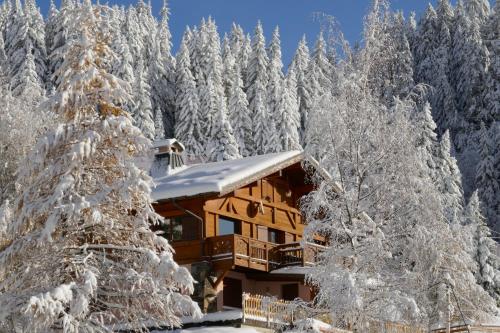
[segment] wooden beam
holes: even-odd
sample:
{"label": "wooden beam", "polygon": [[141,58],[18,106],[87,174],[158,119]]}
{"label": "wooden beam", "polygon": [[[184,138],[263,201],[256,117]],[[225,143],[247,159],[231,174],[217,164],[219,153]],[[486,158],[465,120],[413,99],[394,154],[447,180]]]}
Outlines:
{"label": "wooden beam", "polygon": [[211,282],[213,281],[210,279],[208,279],[212,287],[212,288],[216,290],[218,286],[223,280],[226,276],[230,270],[224,270],[220,276],[218,276],[215,282]]}

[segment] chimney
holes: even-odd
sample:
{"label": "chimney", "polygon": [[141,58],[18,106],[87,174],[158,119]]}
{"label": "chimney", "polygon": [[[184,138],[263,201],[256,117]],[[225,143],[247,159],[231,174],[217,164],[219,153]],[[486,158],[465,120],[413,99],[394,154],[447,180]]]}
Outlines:
{"label": "chimney", "polygon": [[185,165],[184,160],[182,155],[185,149],[183,145],[177,139],[174,138],[170,139],[165,139],[154,141],[153,144],[155,158],[153,164],[151,168],[151,175],[154,177],[159,177],[169,175],[184,169]]}

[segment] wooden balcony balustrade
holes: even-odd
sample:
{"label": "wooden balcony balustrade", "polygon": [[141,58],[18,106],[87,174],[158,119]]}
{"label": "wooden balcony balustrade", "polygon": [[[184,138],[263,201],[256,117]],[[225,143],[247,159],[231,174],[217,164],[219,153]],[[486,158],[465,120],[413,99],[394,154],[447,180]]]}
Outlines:
{"label": "wooden balcony balustrade", "polygon": [[216,266],[222,266],[226,265],[244,267],[268,272],[278,268],[295,265],[308,266],[314,265],[319,252],[321,251],[321,247],[309,243],[305,248],[299,243],[277,244],[266,242],[235,234],[207,238],[205,242],[205,254],[212,263]]}

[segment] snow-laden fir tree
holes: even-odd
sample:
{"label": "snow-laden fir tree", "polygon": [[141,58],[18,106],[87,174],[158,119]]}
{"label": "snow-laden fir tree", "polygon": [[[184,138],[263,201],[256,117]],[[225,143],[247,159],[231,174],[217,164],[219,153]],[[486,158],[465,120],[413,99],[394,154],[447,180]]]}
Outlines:
{"label": "snow-laden fir tree", "polygon": [[227,115],[226,100],[220,99],[221,104],[215,115],[214,124],[211,128],[210,140],[207,146],[208,160],[215,162],[240,158],[239,149],[238,145],[234,137],[232,128]]}
{"label": "snow-laden fir tree", "polygon": [[67,49],[63,47],[73,38],[74,33],[71,29],[72,25],[68,23],[73,22],[76,11],[74,2],[71,0],[62,0],[61,5],[59,10],[52,19],[49,25],[47,26],[46,37],[50,44],[45,45],[48,56],[48,72],[52,75],[50,84],[48,84],[49,89],[57,87],[58,83],[58,70],[64,60],[65,54],[62,52]]}
{"label": "snow-laden fir tree", "polygon": [[299,133],[300,125],[300,119],[299,106],[297,94],[297,87],[296,76],[292,67],[288,73],[284,81],[281,95],[278,103],[276,119],[276,127],[281,145],[281,151],[299,150],[303,149],[301,148]]}
{"label": "snow-laden fir tree", "polygon": [[317,80],[322,90],[320,94],[327,93],[332,87],[333,72],[332,66],[329,61],[327,57],[326,46],[324,38],[322,32],[318,36],[315,46],[313,50],[311,58],[311,62],[315,64],[316,74],[315,72],[316,77],[315,80]]}
{"label": "snow-laden fir tree", "polygon": [[215,22],[209,18],[205,26],[206,35],[201,37],[204,44],[203,45],[201,68],[199,75],[201,75],[201,81],[197,81],[198,85],[198,92],[200,105],[199,110],[200,120],[203,125],[200,140],[200,144],[208,151],[208,147],[215,138],[212,136],[216,133],[211,128],[219,126],[216,119],[222,119],[217,114],[222,106],[227,113],[227,102],[224,92],[223,75],[222,77],[223,69],[220,40]]}
{"label": "snow-laden fir tree", "polygon": [[301,143],[304,144],[305,129],[306,131],[307,116],[311,107],[311,101],[308,93],[306,88],[307,84],[307,80],[306,77],[310,62],[310,56],[305,34],[299,43],[295,54],[290,67],[295,72],[297,84],[297,92],[299,100],[299,111],[301,119],[301,125],[300,129]]}
{"label": "snow-laden fir tree", "polygon": [[451,154],[455,152],[452,148],[452,144],[449,131],[447,130],[442,136],[438,150],[437,161],[437,184],[440,195],[441,204],[444,210],[444,216],[448,223],[460,223],[460,219],[463,213],[464,203],[464,195],[462,185],[460,169],[458,167],[456,158]]}
{"label": "snow-laden fir tree", "polygon": [[498,142],[495,144],[490,135],[490,132],[482,122],[479,134],[479,144],[480,160],[477,166],[476,179],[476,184],[478,191],[479,197],[484,206],[484,214],[489,220],[498,223],[500,217],[500,213],[497,209],[498,197],[500,193],[499,172],[495,167],[494,155],[496,150],[498,150]]}
{"label": "snow-laden fir tree", "polygon": [[36,72],[43,86],[46,80],[47,74],[47,56],[46,47],[45,26],[45,22],[41,14],[39,9],[36,5],[35,0],[25,0],[24,7],[24,15],[26,16],[27,24],[27,42],[28,46],[31,46],[31,52],[34,58]]}
{"label": "snow-laden fir tree", "polygon": [[234,73],[236,65],[236,60],[231,49],[229,38],[226,34],[223,39],[222,48],[222,53],[223,71],[222,75],[223,79],[224,91],[225,96],[229,99],[231,88],[233,85],[233,80],[236,78]]}
{"label": "snow-laden fir tree", "polygon": [[143,133],[146,138],[153,140],[155,133],[155,129],[153,117],[153,110],[151,102],[151,88],[147,81],[146,72],[145,72],[142,58],[140,58],[137,68],[137,75],[133,86],[134,94],[132,113],[136,125]]}
{"label": "snow-laden fir tree", "polygon": [[155,113],[154,125],[155,129],[155,134],[154,139],[156,140],[160,140],[165,139],[165,132],[163,119],[161,109],[157,109]]}
{"label": "snow-laden fir tree", "polygon": [[431,105],[426,101],[422,109],[417,111],[415,123],[416,128],[415,129],[417,138],[416,143],[416,147],[418,150],[421,157],[421,161],[427,166],[429,175],[432,179],[436,179],[436,163],[435,159],[437,147],[437,138],[436,129],[437,127],[432,117]]}
{"label": "snow-laden fir tree", "polygon": [[135,83],[135,77],[133,65],[134,61],[127,41],[123,35],[119,35],[115,41],[115,49],[118,56],[113,63],[112,73],[121,79],[130,84]]}
{"label": "snow-laden fir tree", "polygon": [[[269,115],[267,122],[269,127],[277,129],[277,125],[281,120],[280,109],[280,101],[284,93],[284,76],[282,70],[283,66],[282,59],[280,36],[278,27],[276,27],[273,33],[273,35],[267,51],[269,59],[268,68],[267,97],[267,103]],[[271,131],[273,132],[267,144],[269,146],[266,152],[272,152],[270,153],[281,152],[282,146],[278,135],[276,135],[276,131]]]}
{"label": "snow-laden fir tree", "polygon": [[415,73],[415,81],[418,83],[422,83],[431,82],[434,75],[434,66],[432,56],[433,51],[436,46],[436,37],[438,36],[437,23],[437,15],[435,10],[430,3],[425,13],[420,20],[418,30],[418,36],[416,44],[415,57],[416,68]]}
{"label": "snow-laden fir tree", "polygon": [[490,4],[488,0],[464,0],[464,6],[468,16],[473,20],[478,22],[480,24],[485,21],[488,17],[490,12]]}
{"label": "snow-laden fir tree", "polygon": [[499,268],[500,262],[496,251],[497,243],[492,239],[491,231],[486,222],[486,220],[482,213],[481,204],[477,190],[472,195],[466,208],[465,215],[465,222],[470,231],[473,242],[472,244],[473,256],[477,265],[476,277],[478,282],[486,290],[498,301],[500,296],[500,273]]}
{"label": "snow-laden fir tree", "polygon": [[152,101],[154,109],[160,109],[163,114],[166,126],[166,132],[168,136],[173,136],[174,117],[175,107],[175,60],[171,53],[171,35],[169,27],[169,9],[166,0],[164,0],[163,6],[161,10],[161,17],[154,42],[154,49],[150,66],[149,78],[152,89]]}
{"label": "snow-laden fir tree", "polygon": [[252,120],[249,113],[247,97],[243,89],[243,81],[241,77],[241,72],[238,64],[236,64],[233,73],[232,86],[228,98],[228,110],[230,123],[233,129],[236,142],[239,148],[239,152],[241,156],[245,157],[250,155],[249,147],[252,145]]}
{"label": "snow-laden fir tree", "polygon": [[199,309],[187,294],[193,291],[193,280],[188,271],[175,263],[170,246],[166,240],[150,230],[150,223],[160,223],[160,219],[151,206],[151,178],[135,165],[135,159],[148,155],[152,147],[149,142],[133,124],[131,117],[118,106],[129,97],[124,82],[107,73],[112,54],[101,29],[102,20],[100,7],[92,7],[89,0],[85,0],[71,24],[79,34],[67,48],[65,60],[59,70],[59,87],[47,105],[60,115],[64,122],[39,140],[35,148],[19,170],[19,180],[27,186],[15,201],[12,222],[7,226],[10,234],[15,235],[9,245],[0,251],[0,323],[9,331],[47,332],[56,330],[64,332],[106,332],[117,329],[145,330],[146,320],[155,325],[175,326],[180,324],[179,316],[198,313]]}
{"label": "snow-laden fir tree", "polygon": [[500,38],[500,2],[497,1],[488,21],[485,23],[484,30],[484,41],[489,50],[490,62],[488,70],[486,74],[484,106],[480,115],[480,119],[487,124],[489,124],[493,121],[500,121],[500,44],[497,42]]}
{"label": "snow-laden fir tree", "polygon": [[33,101],[40,101],[46,92],[43,88],[43,83],[38,75],[36,68],[36,64],[32,48],[28,46],[28,51],[23,62],[18,70],[11,79],[10,83],[13,95],[18,97],[24,95],[24,96],[29,95]]}
{"label": "snow-laden fir tree", "polygon": [[[460,1],[456,8],[456,15],[453,38],[452,40],[453,46],[451,59],[453,59],[452,68],[454,75],[452,78],[455,90],[456,104],[465,119],[469,122],[479,125],[479,121],[478,116],[482,109],[482,102],[483,84],[488,63],[488,52],[482,41],[478,22],[470,18],[467,14]],[[462,150],[463,147],[456,147]]]}
{"label": "snow-laden fir tree", "polygon": [[197,92],[195,80],[190,69],[191,66],[189,52],[185,33],[181,43],[179,52],[177,56],[176,79],[176,100],[175,137],[185,145],[188,158],[204,157],[205,153],[200,143],[202,122],[200,122],[199,99]]}

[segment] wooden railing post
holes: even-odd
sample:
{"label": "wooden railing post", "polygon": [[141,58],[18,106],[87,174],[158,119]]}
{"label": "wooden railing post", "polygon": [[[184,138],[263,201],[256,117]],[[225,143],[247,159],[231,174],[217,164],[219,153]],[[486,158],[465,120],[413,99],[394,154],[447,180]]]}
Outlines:
{"label": "wooden railing post", "polygon": [[245,323],[246,318],[245,313],[246,315],[246,307],[247,293],[243,293],[242,298],[242,323]]}

